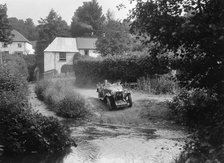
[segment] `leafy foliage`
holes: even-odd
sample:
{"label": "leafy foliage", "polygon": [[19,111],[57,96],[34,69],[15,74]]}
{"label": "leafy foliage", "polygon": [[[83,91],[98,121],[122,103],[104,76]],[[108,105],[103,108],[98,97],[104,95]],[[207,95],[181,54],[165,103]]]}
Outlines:
{"label": "leafy foliage", "polygon": [[[102,8],[98,3],[96,0],[94,0],[87,2],[83,2],[83,5],[78,8],[74,14],[71,25],[71,32],[73,37],[81,36],[85,36],[91,34],[90,32],[93,31],[94,33],[94,35],[99,35],[101,32],[105,18],[102,13]],[[83,32],[80,34],[77,33],[76,30]]]}
{"label": "leafy foliage", "polygon": [[99,37],[96,44],[97,50],[103,55],[101,56],[114,55],[120,55],[124,54],[129,50],[131,41],[131,38],[129,34],[129,28],[128,28],[126,23],[124,21],[123,23],[116,20],[112,18],[109,10],[107,14],[107,16],[108,14],[106,23],[104,26],[102,34],[103,32],[103,34],[99,36]]}
{"label": "leafy foliage", "polygon": [[36,113],[32,113],[32,111],[26,106],[20,103],[16,105],[8,105],[5,107],[1,106],[0,108],[1,112],[0,117],[1,121],[0,122],[1,130],[0,135],[1,139],[0,142],[4,147],[4,153],[26,153],[37,152],[41,153],[50,152],[62,151],[63,150],[72,143],[70,136],[69,138],[70,133],[69,129],[62,125],[58,120],[53,118],[54,117],[49,118],[45,117],[40,114]]}
{"label": "leafy foliage", "polygon": [[168,0],[168,1],[163,0],[159,1],[148,1],[146,2],[139,0],[136,6],[132,13],[132,18],[135,18],[132,24],[132,32],[142,35],[146,34],[151,37],[144,42],[146,43],[152,41],[167,51],[173,51],[175,60],[174,68],[180,70],[178,77],[178,79],[183,86],[187,86],[190,88],[202,87],[216,89],[216,91],[223,91],[223,82],[224,77],[223,73],[224,69],[223,63],[224,59],[222,54],[224,50],[223,43],[224,45],[224,37],[223,35],[224,31],[223,27],[224,21],[224,2],[221,0],[210,0],[206,1],[202,0],[198,1],[194,0],[181,1],[177,0],[173,1]]}
{"label": "leafy foliage", "polygon": [[84,98],[80,95],[76,93],[74,93],[70,91],[70,94],[66,94],[64,98],[60,101],[59,102],[56,106],[57,110],[57,115],[68,118],[71,118],[82,119],[88,116],[89,114],[89,113],[86,107],[86,103]]}
{"label": "leafy foliage", "polygon": [[4,5],[0,4],[0,41],[5,43],[9,43],[11,40],[10,36],[11,34],[11,27],[8,20],[7,15],[7,8],[6,4]]}
{"label": "leafy foliage", "polygon": [[32,19],[31,18],[27,18],[25,21],[21,19],[17,19],[16,17],[12,17],[8,18],[9,22],[13,29],[17,30],[18,31],[29,40],[31,41],[38,40],[38,33],[35,25]]}
{"label": "leafy foliage", "polygon": [[27,65],[23,57],[17,54],[7,55],[8,54],[3,54],[3,63],[8,65],[6,66],[11,68],[9,68],[11,72],[12,70],[15,74],[18,73],[23,76],[23,77],[28,78],[28,72]]}
{"label": "leafy foliage", "polygon": [[83,57],[78,60],[74,62],[74,69],[76,76],[76,83],[85,85],[86,84],[95,84],[104,80],[105,79],[112,81],[122,80],[124,82],[136,82],[138,78],[143,76],[157,74],[163,74],[168,72],[169,70],[167,66],[167,62],[166,58],[155,59],[148,55],[146,56],[140,56],[134,55],[132,56],[120,56],[106,57],[102,59],[97,58],[97,59],[85,57]]}

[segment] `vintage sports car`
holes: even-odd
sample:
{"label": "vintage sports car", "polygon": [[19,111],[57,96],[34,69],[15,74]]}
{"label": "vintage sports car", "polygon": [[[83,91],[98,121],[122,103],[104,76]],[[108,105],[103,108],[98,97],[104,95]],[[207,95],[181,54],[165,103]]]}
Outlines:
{"label": "vintage sports car", "polygon": [[117,83],[112,84],[106,81],[102,84],[97,84],[97,88],[98,96],[99,99],[105,101],[107,104],[110,110],[123,107],[131,107],[132,105],[132,101],[131,94],[128,90],[124,89],[122,85],[119,82]]}

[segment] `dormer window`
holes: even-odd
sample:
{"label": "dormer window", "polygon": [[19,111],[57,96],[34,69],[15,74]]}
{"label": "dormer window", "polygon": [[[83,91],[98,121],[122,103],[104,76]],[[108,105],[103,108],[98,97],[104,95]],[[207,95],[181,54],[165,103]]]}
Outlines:
{"label": "dormer window", "polygon": [[22,44],[20,43],[18,43],[18,48],[21,48],[22,46]]}

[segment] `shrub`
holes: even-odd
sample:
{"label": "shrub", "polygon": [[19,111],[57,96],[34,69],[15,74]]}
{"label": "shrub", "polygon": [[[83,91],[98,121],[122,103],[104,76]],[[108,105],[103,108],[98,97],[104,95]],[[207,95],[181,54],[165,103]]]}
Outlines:
{"label": "shrub", "polygon": [[15,105],[9,105],[5,107],[0,107],[1,114],[0,115],[0,125],[1,129],[0,134],[0,144],[3,145],[4,152],[5,154],[10,153],[8,154],[15,153],[22,153],[26,152],[30,153],[34,151],[39,153],[50,152],[54,152],[64,150],[67,146],[72,145],[72,141],[70,138],[70,134],[69,129],[61,124],[57,119],[45,117],[40,114],[36,113],[32,113],[32,112],[28,106],[22,103]]}
{"label": "shrub", "polygon": [[173,98],[173,101],[169,103],[169,107],[171,110],[176,120],[181,123],[188,126],[193,127],[204,126],[208,125],[213,124],[219,119],[221,119],[216,115],[221,111],[221,107],[215,94],[204,89],[194,89],[190,91],[184,90],[182,90],[177,96]]}
{"label": "shrub", "polygon": [[224,162],[224,157],[223,153],[224,149],[223,147],[224,143],[224,112],[223,107],[224,109],[223,101],[219,99],[218,95],[212,91],[209,91],[205,89],[201,89],[197,88],[189,91],[185,90],[181,90],[181,92],[174,98],[172,102],[169,103],[169,107],[173,113],[174,117],[178,122],[187,126],[193,131],[193,135],[190,143],[186,144],[185,151],[182,155],[181,158],[178,162],[184,161],[190,162],[191,160],[195,160],[195,162]]}
{"label": "shrub", "polygon": [[25,77],[26,78],[28,78],[28,72],[27,65],[25,61],[22,56],[21,56],[17,54],[7,55],[8,54],[3,54],[3,59],[5,66],[7,63],[7,66],[11,68],[10,69],[12,72],[13,70],[15,74],[18,73],[19,73]]}
{"label": "shrub", "polygon": [[10,104],[15,103],[15,104],[22,101],[26,101],[26,97],[28,93],[28,89],[27,84],[25,77],[19,73],[19,71],[15,69],[12,69],[11,65],[7,65],[9,64],[2,66],[0,66],[0,106],[6,106]]}
{"label": "shrub", "polygon": [[86,84],[91,83],[95,84],[105,79],[107,79],[111,81],[121,80],[124,82],[136,82],[138,78],[148,75],[161,74],[167,73],[169,70],[167,66],[167,62],[166,58],[158,58],[160,59],[147,55],[143,55],[139,56],[135,55],[130,56],[127,55],[123,56],[111,56],[103,58],[95,58],[85,57],[85,56],[80,58],[74,62],[74,69],[76,77],[76,80],[77,84]]}
{"label": "shrub", "polygon": [[40,81],[36,86],[36,90],[37,95],[39,92],[38,98],[45,101],[44,102],[48,105],[51,110],[57,113],[57,115],[67,118],[71,118],[80,119],[86,118],[89,114],[89,112],[85,104],[85,100],[81,95],[76,92],[75,92],[73,84],[74,80],[74,78],[67,78],[69,79],[63,78],[55,78],[57,79],[46,80]]}
{"label": "shrub", "polygon": [[57,115],[64,117],[69,118],[81,119],[86,117],[89,113],[87,110],[85,102],[85,99],[80,95],[76,93],[69,91],[62,100],[56,105],[57,109]]}
{"label": "shrub", "polygon": [[35,87],[35,92],[39,100],[43,101],[45,96],[44,93],[45,95],[45,91],[48,86],[49,86],[50,82],[51,81],[46,80],[42,80],[38,82]]}
{"label": "shrub", "polygon": [[34,70],[36,66],[36,56],[34,55],[23,55],[23,59],[25,60],[27,66],[28,72],[28,76],[27,80],[30,81],[34,81]]}

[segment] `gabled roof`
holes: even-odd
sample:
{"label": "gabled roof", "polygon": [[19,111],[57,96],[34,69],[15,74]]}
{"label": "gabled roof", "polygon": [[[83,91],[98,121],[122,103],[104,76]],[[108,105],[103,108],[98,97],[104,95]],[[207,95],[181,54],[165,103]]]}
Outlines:
{"label": "gabled roof", "polygon": [[13,42],[27,42],[31,44],[29,40],[25,38],[22,34],[15,30],[12,30],[11,33],[13,37],[12,38]]}
{"label": "gabled roof", "polygon": [[77,39],[77,45],[78,49],[96,49],[96,44],[97,38],[83,38],[79,37],[75,39]]}
{"label": "gabled roof", "polygon": [[72,38],[60,37],[56,37],[53,41],[44,51],[45,52],[78,52],[77,46],[76,43],[76,38]]}

